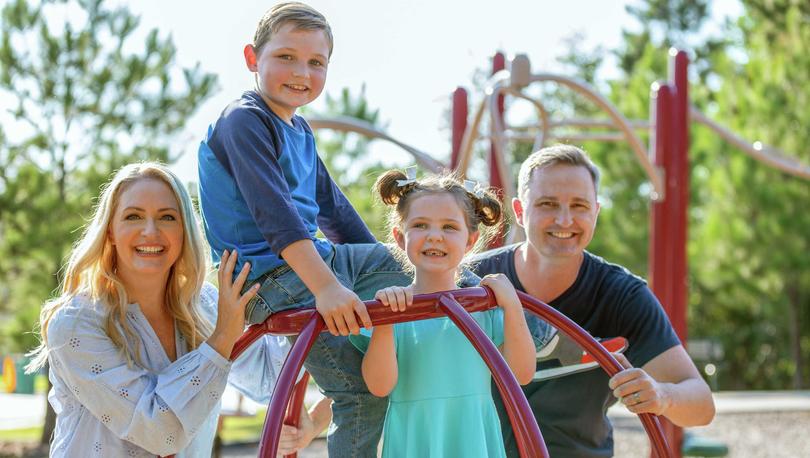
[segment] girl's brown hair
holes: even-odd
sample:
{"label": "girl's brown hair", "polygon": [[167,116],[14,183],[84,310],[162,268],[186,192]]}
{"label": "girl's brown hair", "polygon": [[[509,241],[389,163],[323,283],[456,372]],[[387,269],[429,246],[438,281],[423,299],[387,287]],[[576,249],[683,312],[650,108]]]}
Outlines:
{"label": "girl's brown hair", "polygon": [[[492,190],[478,187],[474,192],[468,191],[456,175],[447,173],[427,176],[402,186],[398,183],[408,179],[406,174],[399,170],[389,170],[378,177],[373,188],[383,204],[393,207],[389,213],[388,222],[389,235],[395,227],[400,227],[403,220],[407,218],[410,203],[422,196],[448,193],[453,196],[464,214],[469,233],[480,232],[480,236],[475,246],[467,254],[475,254],[485,247],[500,230],[502,221],[502,206],[500,201]],[[404,266],[411,266],[404,253],[400,249],[395,255]]]}

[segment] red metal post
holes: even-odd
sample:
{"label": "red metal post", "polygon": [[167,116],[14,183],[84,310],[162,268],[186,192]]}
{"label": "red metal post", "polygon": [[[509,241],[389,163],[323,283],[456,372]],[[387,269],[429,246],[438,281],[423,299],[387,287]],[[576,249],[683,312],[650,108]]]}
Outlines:
{"label": "red metal post", "polygon": [[672,138],[672,90],[670,86],[664,83],[654,88],[652,96],[655,102],[655,145],[653,161],[656,167],[664,173],[664,199],[653,202],[651,212],[651,224],[649,242],[649,279],[653,292],[662,304],[667,314],[671,316],[671,306],[673,299],[671,288],[672,284],[668,279],[672,278],[670,249],[672,245],[671,221],[670,194],[671,188],[669,184],[671,175],[667,168],[666,158],[672,155],[671,150],[673,145]]}
{"label": "red metal post", "polygon": [[[502,190],[503,184],[500,178],[500,172],[497,161],[495,157],[496,153],[496,148],[492,144],[489,155],[490,177],[490,186],[498,190]],[[505,56],[502,52],[498,52],[493,56],[492,65],[492,73],[493,75],[498,72],[505,69]],[[498,111],[502,123],[503,121],[504,105],[504,99],[503,95],[499,95],[498,100]]]}
{"label": "red metal post", "polygon": [[[687,298],[688,294],[687,245],[687,213],[689,197],[689,175],[688,152],[689,148],[688,59],[685,53],[672,50],[671,55],[669,83],[659,87],[656,96],[655,164],[663,170],[665,180],[664,201],[654,202],[651,215],[652,223],[650,241],[650,277],[652,289],[661,302],[669,317],[675,331],[685,347],[687,338]],[[684,431],[663,418],[662,423],[674,454],[679,457]]]}
{"label": "red metal post", "polygon": [[[503,199],[503,184],[501,179],[500,170],[496,156],[496,148],[493,142],[490,147],[489,161],[490,173],[490,186],[494,188],[499,198]],[[501,52],[497,52],[493,57],[492,75],[506,68],[505,55]],[[503,225],[500,230],[492,239],[488,245],[489,249],[503,246],[505,234]],[[504,95],[499,95],[497,100],[498,110],[498,115],[502,125],[504,120]],[[510,203],[504,202],[507,207]],[[505,173],[511,173],[508,169]]]}
{"label": "red metal post", "polygon": [[465,88],[459,87],[453,92],[452,99],[452,145],[450,165],[450,170],[455,170],[458,166],[460,159],[460,150],[463,137],[467,127],[468,111],[468,94]]}
{"label": "red metal post", "polygon": [[674,85],[673,114],[673,154],[667,166],[673,176],[672,190],[674,218],[673,230],[674,234],[673,245],[677,248],[673,253],[673,300],[670,318],[677,333],[685,346],[687,338],[687,313],[688,277],[686,248],[687,244],[689,189],[689,164],[688,160],[689,138],[689,108],[687,72],[688,68],[688,57],[684,51],[672,52],[672,59],[670,63],[671,81]]}

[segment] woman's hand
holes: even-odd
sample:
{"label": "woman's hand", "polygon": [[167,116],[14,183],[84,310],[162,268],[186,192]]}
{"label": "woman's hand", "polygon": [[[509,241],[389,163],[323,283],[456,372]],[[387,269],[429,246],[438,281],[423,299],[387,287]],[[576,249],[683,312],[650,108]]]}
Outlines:
{"label": "woman's hand", "polygon": [[234,344],[244,331],[244,314],[246,305],[257,293],[260,285],[256,284],[243,294],[241,292],[250,270],[249,262],[245,264],[237,277],[233,281],[233,273],[238,255],[236,251],[232,252],[225,250],[222,255],[218,272],[218,309],[216,326],[208,342],[216,351],[226,358],[230,358],[230,354]]}
{"label": "woman's hand", "polygon": [[392,311],[405,311],[407,307],[411,306],[413,302],[413,290],[412,286],[403,287],[397,286],[392,286],[379,290],[375,295],[375,299],[379,300],[384,305],[390,307]]}

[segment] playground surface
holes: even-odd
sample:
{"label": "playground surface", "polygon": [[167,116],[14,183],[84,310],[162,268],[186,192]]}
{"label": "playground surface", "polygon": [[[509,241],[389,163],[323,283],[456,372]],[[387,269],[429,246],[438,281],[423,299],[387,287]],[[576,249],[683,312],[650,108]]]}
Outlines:
{"label": "playground surface", "polygon": [[[698,428],[690,428],[689,432],[726,444],[729,449],[728,457],[747,458],[765,458],[810,456],[810,436],[807,432],[810,421],[810,391],[775,391],[771,392],[724,392],[714,393],[718,413],[712,424]],[[649,442],[637,417],[631,414],[619,404],[610,409],[609,414],[615,429],[615,447],[616,457],[638,457],[649,456]],[[36,424],[40,421],[44,395],[16,395],[0,394],[0,429],[19,428]],[[227,446],[223,448],[222,457],[257,457],[257,444]],[[319,438],[307,449],[298,455],[303,458],[326,458],[325,440]],[[319,396],[314,389],[307,396]]]}

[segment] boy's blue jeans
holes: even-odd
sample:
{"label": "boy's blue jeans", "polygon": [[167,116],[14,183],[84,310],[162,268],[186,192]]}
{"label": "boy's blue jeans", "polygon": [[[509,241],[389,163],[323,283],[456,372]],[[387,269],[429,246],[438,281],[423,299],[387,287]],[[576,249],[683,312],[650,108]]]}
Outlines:
{"label": "boy's blue jeans", "polygon": [[[333,422],[327,439],[330,458],[376,457],[378,445],[388,404],[388,398],[378,398],[369,392],[361,373],[362,354],[343,336],[334,336],[325,332],[316,340],[305,362],[305,366],[325,395],[333,399]],[[327,256],[324,260],[344,286],[352,290],[363,300],[370,300],[379,289],[393,285],[406,286],[412,282],[412,277],[404,273],[399,262],[395,260],[384,244],[336,244],[331,255]],[[272,313],[295,308],[314,307],[314,297],[291,268],[285,265],[259,277],[260,290],[247,306],[246,315],[250,323],[261,323]]]}

